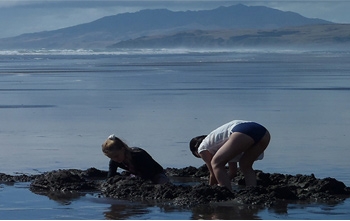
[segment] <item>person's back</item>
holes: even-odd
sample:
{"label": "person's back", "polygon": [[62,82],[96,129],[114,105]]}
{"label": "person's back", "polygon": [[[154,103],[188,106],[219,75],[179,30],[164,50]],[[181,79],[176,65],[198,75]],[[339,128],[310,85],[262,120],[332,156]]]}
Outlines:
{"label": "person's back", "polygon": [[109,167],[108,177],[115,176],[119,167],[131,173],[144,179],[152,180],[152,182],[159,184],[169,182],[168,178],[165,174],[163,167],[152,158],[145,150],[141,148],[135,147],[130,148],[122,141],[118,138],[113,135],[111,135],[104,143],[102,146],[102,150],[106,156],[110,158]]}

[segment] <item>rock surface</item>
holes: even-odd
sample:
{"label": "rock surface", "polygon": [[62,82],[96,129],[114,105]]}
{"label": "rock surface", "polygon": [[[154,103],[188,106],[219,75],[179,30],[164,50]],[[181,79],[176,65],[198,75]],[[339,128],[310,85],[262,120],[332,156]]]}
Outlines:
{"label": "rock surface", "polygon": [[187,167],[179,169],[175,168],[167,168],[166,173],[170,178],[183,177],[191,177],[197,180],[195,185],[177,184],[170,183],[161,185],[155,185],[148,181],[122,173],[107,179],[107,172],[92,168],[86,170],[70,169],[47,172],[40,175],[21,175],[13,176],[0,173],[0,182],[31,182],[30,189],[35,193],[57,197],[61,194],[78,194],[84,192],[93,192],[98,193],[99,197],[108,197],[120,199],[135,200],[150,200],[170,205],[179,206],[191,207],[212,202],[217,202],[232,201],[243,204],[256,205],[271,206],[282,200],[309,201],[324,202],[341,202],[350,196],[350,188],[346,187],[344,183],[333,178],[317,179],[313,174],[309,175],[288,175],[275,173],[273,174],[256,171],[258,183],[258,187],[244,187],[244,178],[240,172],[233,182],[236,184],[233,192],[218,186],[207,186],[208,172],[205,165],[199,168],[191,167]]}

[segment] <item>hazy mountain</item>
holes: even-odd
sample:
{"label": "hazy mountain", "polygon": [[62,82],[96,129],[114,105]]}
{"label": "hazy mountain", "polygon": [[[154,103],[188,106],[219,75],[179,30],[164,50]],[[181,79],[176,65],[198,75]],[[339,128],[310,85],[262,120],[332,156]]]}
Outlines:
{"label": "hazy mountain", "polygon": [[350,24],[325,24],[321,25],[313,25],[293,27],[274,29],[256,30],[258,29],[242,30],[234,30],[230,29],[213,31],[209,30],[204,30],[184,31],[166,35],[157,35],[141,37],[134,39],[119,42],[109,47],[114,48],[176,48],[180,47],[193,48],[203,48],[252,47],[280,47],[280,46],[293,48],[298,47],[339,47],[350,46]]}
{"label": "hazy mountain", "polygon": [[104,17],[92,22],[61,29],[35,33],[29,33],[14,37],[8,38],[0,39],[0,48],[12,49],[17,48],[51,48],[60,49],[64,48],[68,49],[81,48],[102,48],[123,41],[144,36],[167,34],[189,30],[204,30],[202,31],[230,29],[232,30],[247,29],[272,29],[295,26],[319,24],[330,24],[330,22],[324,20],[307,18],[292,12],[285,12],[261,6],[246,6],[241,4],[228,7],[220,7],[212,10],[192,11],[183,11],[175,12],[164,9],[148,10],[144,10],[133,13],[127,13]]}

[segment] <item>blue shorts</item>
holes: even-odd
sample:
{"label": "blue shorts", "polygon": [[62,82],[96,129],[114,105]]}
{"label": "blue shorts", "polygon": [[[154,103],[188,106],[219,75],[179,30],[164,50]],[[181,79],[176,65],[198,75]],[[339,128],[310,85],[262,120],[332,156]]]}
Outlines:
{"label": "blue shorts", "polygon": [[265,134],[267,130],[265,127],[257,123],[253,122],[243,122],[245,123],[241,123],[232,128],[231,133],[235,132],[239,132],[245,134],[249,136],[257,143],[262,139]]}

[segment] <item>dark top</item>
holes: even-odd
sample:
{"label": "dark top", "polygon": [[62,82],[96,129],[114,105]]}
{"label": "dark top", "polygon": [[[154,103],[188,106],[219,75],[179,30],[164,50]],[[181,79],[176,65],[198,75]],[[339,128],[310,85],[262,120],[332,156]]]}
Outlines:
{"label": "dark top", "polygon": [[108,177],[113,177],[111,176],[117,175],[116,174],[118,167],[119,167],[130,172],[131,173],[144,179],[150,179],[152,180],[155,176],[156,175],[164,172],[164,171],[163,167],[159,164],[144,150],[140,148],[136,147],[132,147],[131,150],[131,161],[130,165],[127,165],[123,163],[119,163],[115,161],[111,160],[110,160],[109,164],[109,168]]}

